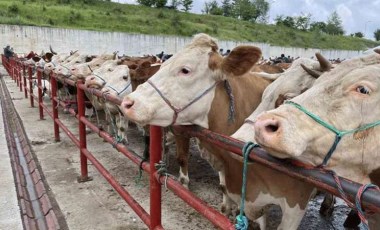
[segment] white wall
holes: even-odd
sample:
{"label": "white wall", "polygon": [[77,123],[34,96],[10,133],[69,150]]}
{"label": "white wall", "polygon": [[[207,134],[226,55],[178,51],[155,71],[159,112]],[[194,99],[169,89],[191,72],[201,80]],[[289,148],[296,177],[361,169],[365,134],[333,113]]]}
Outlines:
{"label": "white wall", "polygon": [[[191,38],[187,37],[183,37],[156,35],[149,35],[135,34],[116,32],[101,32],[82,30],[66,29],[62,29],[43,27],[8,25],[0,25],[1,36],[0,37],[0,45],[4,48],[7,44],[11,45],[16,53],[26,53],[33,51],[39,53],[43,50],[48,52],[50,44],[56,52],[68,52],[72,50],[78,50],[82,53],[94,54],[107,53],[118,51],[120,55],[123,54],[136,56],[146,54],[157,54],[164,50],[167,53],[174,53],[179,50],[186,44],[190,42]],[[272,56],[279,56],[283,53],[295,57],[310,57],[314,56],[315,52],[320,52],[327,58],[339,58],[343,59],[359,55],[363,51],[332,50],[328,50],[281,47],[273,46],[263,43],[248,43],[229,41],[219,41],[219,47],[225,51],[234,47],[239,44],[249,44],[257,46],[261,48],[265,58]]]}

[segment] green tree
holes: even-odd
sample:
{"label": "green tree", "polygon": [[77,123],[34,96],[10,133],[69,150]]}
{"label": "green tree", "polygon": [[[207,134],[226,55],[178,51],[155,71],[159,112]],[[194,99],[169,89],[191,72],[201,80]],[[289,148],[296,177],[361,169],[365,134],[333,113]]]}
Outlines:
{"label": "green tree", "polygon": [[380,29],[377,29],[374,33],[374,37],[376,41],[380,41]]}
{"label": "green tree", "polygon": [[222,8],[221,8],[216,0],[212,0],[211,2],[205,2],[205,5],[203,10],[201,11],[204,12],[205,14],[218,15],[223,15],[223,11]]}
{"label": "green tree", "polygon": [[155,7],[158,8],[162,8],[167,4],[167,0],[153,0],[154,4]]}
{"label": "green tree", "polygon": [[284,15],[280,15],[275,18],[276,25],[281,25],[292,28],[295,28],[295,21],[293,17],[287,16],[285,17]]}
{"label": "green tree", "polygon": [[223,12],[223,16],[230,17],[232,16],[232,13],[233,7],[230,1],[231,0],[223,0],[222,3],[221,7]]}
{"label": "green tree", "polygon": [[181,3],[183,7],[182,10],[186,12],[188,12],[190,9],[191,11],[192,5],[193,7],[192,3],[193,5],[193,0],[181,0]]}
{"label": "green tree", "polygon": [[312,31],[318,30],[322,32],[326,32],[326,23],[324,22],[312,22],[310,25],[310,26],[309,30]]}
{"label": "green tree", "polygon": [[259,21],[264,22],[266,21],[270,6],[268,2],[265,0],[253,0],[253,3],[255,7],[255,21]]}
{"label": "green tree", "polygon": [[140,5],[149,6],[147,7],[152,7],[155,3],[155,1],[153,0],[137,0],[137,4],[138,2]]}
{"label": "green tree", "polygon": [[302,15],[294,18],[295,24],[295,28],[297,28],[297,29],[305,31],[309,29],[311,21],[311,15],[310,13],[306,15]]}
{"label": "green tree", "polygon": [[354,32],[354,37],[363,38],[364,36],[365,35],[361,32],[356,32],[355,34]]}
{"label": "green tree", "polygon": [[173,9],[177,10],[180,4],[181,4],[180,0],[171,0],[170,7]]}
{"label": "green tree", "polygon": [[326,28],[326,33],[333,35],[343,35],[344,33],[343,27],[342,25],[342,21],[340,17],[336,11],[334,11],[329,17],[327,21]]}
{"label": "green tree", "polygon": [[255,17],[254,16],[256,11],[255,7],[250,0],[234,0],[233,5],[233,13],[234,17],[245,21],[254,21]]}

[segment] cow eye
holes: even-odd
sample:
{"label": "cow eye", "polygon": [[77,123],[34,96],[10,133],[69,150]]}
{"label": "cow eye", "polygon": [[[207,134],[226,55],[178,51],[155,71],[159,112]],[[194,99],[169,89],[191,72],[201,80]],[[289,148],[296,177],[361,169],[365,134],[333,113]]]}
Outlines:
{"label": "cow eye", "polygon": [[95,65],[99,67],[101,65],[99,64]]}
{"label": "cow eye", "polygon": [[110,72],[112,72],[112,69],[110,68],[107,70]]}
{"label": "cow eye", "polygon": [[125,80],[128,80],[128,76],[123,76],[124,81]]}
{"label": "cow eye", "polygon": [[190,73],[190,69],[185,67],[183,67],[180,72],[182,73],[180,74],[188,75]]}
{"label": "cow eye", "polygon": [[358,86],[356,89],[356,91],[362,94],[370,95],[368,94],[370,94],[370,91],[367,87],[363,86]]}

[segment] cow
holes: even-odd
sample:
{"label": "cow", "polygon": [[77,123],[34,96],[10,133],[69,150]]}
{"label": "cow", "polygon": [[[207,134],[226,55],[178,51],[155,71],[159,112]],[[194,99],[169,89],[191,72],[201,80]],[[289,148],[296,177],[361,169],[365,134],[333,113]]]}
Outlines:
{"label": "cow", "polygon": [[[248,204],[246,213],[250,213],[253,217],[258,215],[267,206],[273,204],[279,205],[283,213],[281,224],[278,229],[296,229],[305,213],[307,204],[314,191],[313,187],[300,182],[295,179],[272,170],[269,170],[258,164],[249,165],[247,179],[248,177],[248,185],[257,188],[252,190],[248,189],[246,197]],[[272,74],[259,74],[263,77],[276,80],[267,87],[263,94],[261,103],[251,115],[246,119],[244,124],[230,137],[246,142],[250,141],[255,142],[255,138],[253,130],[253,122],[260,113],[276,108],[281,105],[284,101],[292,98],[302,93],[312,86],[315,81],[321,74],[330,70],[331,66],[330,62],[317,52],[316,56],[318,61],[307,58],[301,58],[294,61],[289,69],[282,73]],[[225,178],[235,183],[229,187],[235,186],[229,195],[234,198],[234,202],[239,202],[241,198],[240,193],[241,181]],[[328,212],[333,204],[332,197],[328,197],[323,208]],[[265,229],[267,212],[258,221],[260,225],[261,229]],[[266,183],[272,180],[276,178],[275,183]],[[289,193],[290,189],[295,192]],[[307,195],[299,195],[303,193]],[[292,218],[288,218],[291,214]],[[237,175],[231,174],[235,177]]]}
{"label": "cow", "polygon": [[84,80],[85,80],[86,76],[90,75],[93,69],[94,70],[100,68],[101,65],[105,62],[109,60],[116,60],[117,58],[117,52],[112,53],[114,54],[103,54],[97,57],[95,57],[89,62],[73,65],[70,70],[71,74],[70,79],[75,81],[79,79]]}
{"label": "cow", "polygon": [[[127,118],[141,125],[149,124],[162,126],[195,124],[219,133],[230,135],[242,125],[246,117],[251,114],[260,102],[263,91],[269,85],[270,81],[255,75],[250,69],[261,58],[261,50],[253,46],[239,46],[232,50],[228,56],[222,57],[218,52],[218,46],[216,40],[205,34],[198,34],[184,49],[162,64],[158,72],[145,83],[138,86],[136,90],[123,99],[121,109]],[[224,152],[206,143],[201,142],[202,154],[208,157],[211,165],[219,172],[221,188],[225,186],[223,165],[231,159]],[[176,136],[177,156],[182,169],[187,169],[189,138]],[[222,211],[228,213],[231,207],[228,197],[224,195],[222,207]],[[180,171],[180,181],[184,184],[188,184],[188,171]]]}
{"label": "cow", "polygon": [[[380,50],[376,50],[378,54],[373,54],[363,57],[354,58],[341,63],[331,71],[323,75],[317,80],[312,88],[275,109],[261,114],[257,118],[254,124],[255,138],[258,144],[270,154],[281,159],[288,158],[295,159],[312,166],[319,166],[334,171],[341,176],[362,184],[371,183],[380,185],[380,178],[378,172],[380,168],[380,162],[375,160],[379,154],[380,145],[378,141],[380,137],[379,121],[380,113],[376,109],[380,101],[379,89],[380,85]],[[377,229],[380,224],[380,216],[378,213],[370,218],[369,225],[371,229]],[[347,134],[342,134],[341,138],[337,138],[339,130],[345,130]]]}
{"label": "cow", "polygon": [[[128,94],[132,92],[132,88],[131,81],[129,74],[129,69],[127,65],[119,65],[111,72],[106,73],[103,77],[107,81],[104,86],[101,90],[104,95],[111,95],[115,97],[123,97]],[[122,114],[117,106],[111,102],[105,101],[105,106],[104,104],[105,111],[108,116],[111,125],[117,127],[117,132],[115,133],[119,139],[119,141],[127,145],[128,141],[126,133],[128,126],[128,121],[123,118]]]}

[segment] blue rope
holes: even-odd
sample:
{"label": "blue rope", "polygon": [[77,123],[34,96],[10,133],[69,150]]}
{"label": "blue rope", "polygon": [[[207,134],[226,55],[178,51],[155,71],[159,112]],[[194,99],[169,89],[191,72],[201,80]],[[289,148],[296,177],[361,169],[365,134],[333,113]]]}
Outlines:
{"label": "blue rope", "polygon": [[258,144],[251,142],[246,142],[242,150],[244,161],[243,168],[242,187],[242,191],[240,209],[240,213],[236,218],[235,230],[247,230],[248,228],[248,220],[246,216],[244,214],[246,190],[247,174],[247,167],[249,154],[252,149],[259,146]]}

